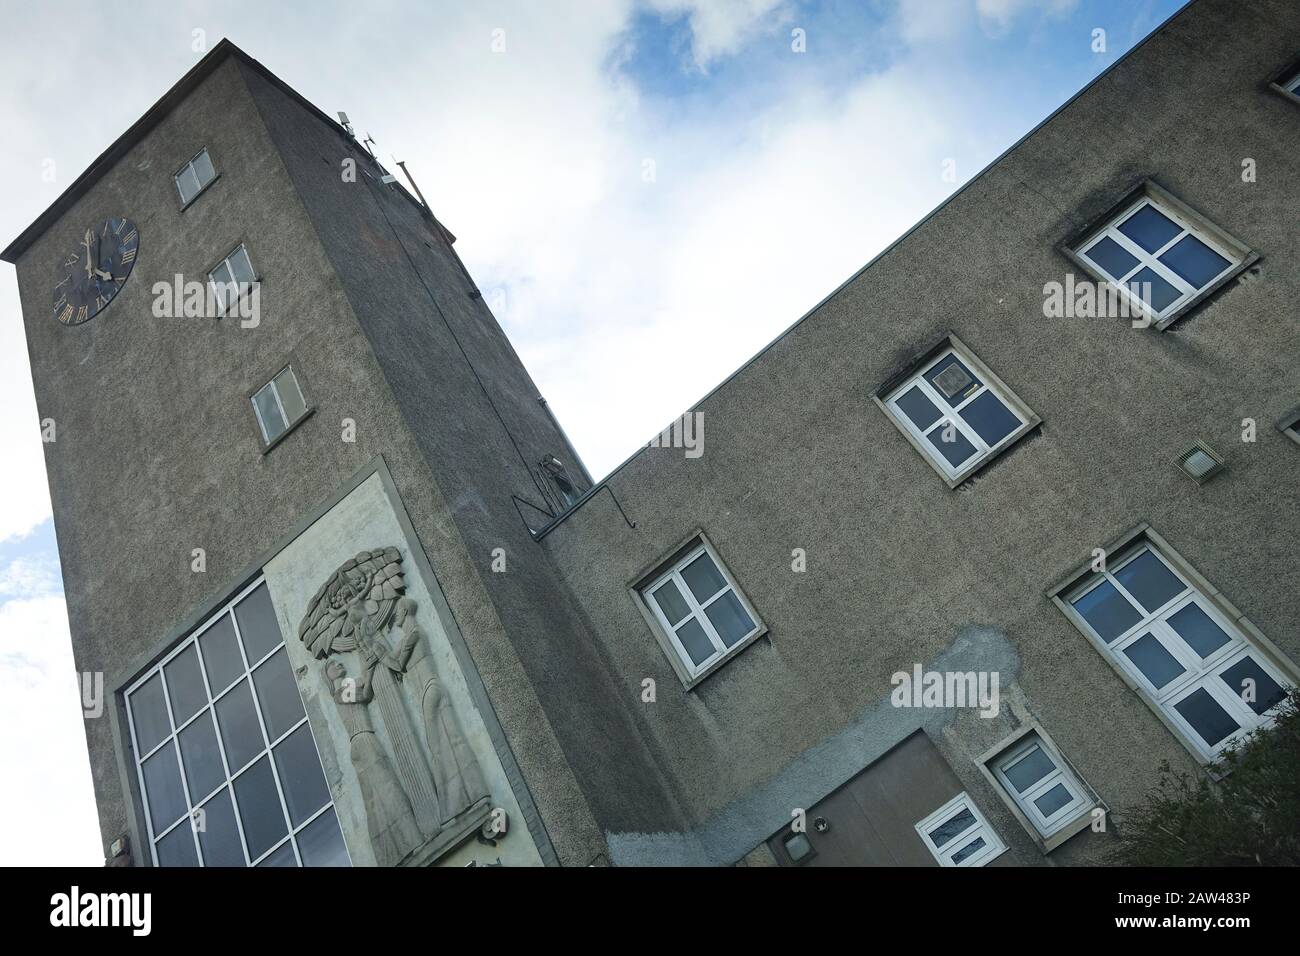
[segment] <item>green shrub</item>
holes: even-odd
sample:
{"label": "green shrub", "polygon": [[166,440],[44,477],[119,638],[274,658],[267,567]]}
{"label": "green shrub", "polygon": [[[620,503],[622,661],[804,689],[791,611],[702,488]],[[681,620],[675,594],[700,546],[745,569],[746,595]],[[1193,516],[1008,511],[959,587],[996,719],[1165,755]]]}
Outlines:
{"label": "green shrub", "polygon": [[1106,863],[1127,866],[1300,866],[1300,691],[1292,690],[1272,728],[1254,731],[1215,768],[1216,781],[1203,772],[1192,774],[1172,771],[1167,761],[1162,763],[1160,785],[1148,794],[1146,803],[1124,809],[1115,831],[1118,839]]}

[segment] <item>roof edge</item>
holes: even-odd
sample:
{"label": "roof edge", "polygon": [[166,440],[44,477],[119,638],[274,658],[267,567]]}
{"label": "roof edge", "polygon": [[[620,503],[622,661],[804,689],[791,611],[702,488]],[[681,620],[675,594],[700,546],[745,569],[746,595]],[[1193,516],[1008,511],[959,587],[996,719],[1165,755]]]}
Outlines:
{"label": "roof edge", "polygon": [[228,57],[234,53],[247,60],[248,56],[227,38],[223,38],[133,124],[111,144],[25,229],[0,254],[0,260],[13,263],[61,216],[98,180]]}

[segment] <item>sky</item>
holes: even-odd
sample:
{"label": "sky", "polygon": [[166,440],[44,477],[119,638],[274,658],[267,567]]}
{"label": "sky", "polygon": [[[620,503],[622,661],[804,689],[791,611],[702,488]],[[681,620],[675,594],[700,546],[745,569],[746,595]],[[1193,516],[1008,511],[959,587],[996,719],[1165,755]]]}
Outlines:
{"label": "sky", "polygon": [[[358,132],[372,136],[381,162],[404,159],[521,357],[596,478],[609,472],[1181,7],[1184,0],[551,0],[265,3],[138,2],[126,4],[0,0],[0,129],[0,246],[14,238],[207,50],[227,36],[327,113],[345,109]],[[10,769],[0,795],[0,819],[23,822],[0,843],[0,864],[101,864],[102,860],[26,343],[13,267],[0,263],[0,438],[6,464],[0,484],[0,765]],[[69,92],[90,77],[98,108],[70,113]]]}

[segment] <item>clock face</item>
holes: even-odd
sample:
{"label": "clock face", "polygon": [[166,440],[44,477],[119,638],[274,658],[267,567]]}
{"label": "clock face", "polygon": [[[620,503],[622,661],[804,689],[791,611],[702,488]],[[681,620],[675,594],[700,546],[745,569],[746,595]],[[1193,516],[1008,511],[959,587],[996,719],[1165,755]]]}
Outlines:
{"label": "clock face", "polygon": [[105,308],[123,287],[133,267],[138,250],[139,234],[134,224],[126,218],[111,218],[85,230],[84,235],[73,250],[62,259],[57,267],[53,292],[53,309],[55,318],[66,325],[76,325],[86,322]]}

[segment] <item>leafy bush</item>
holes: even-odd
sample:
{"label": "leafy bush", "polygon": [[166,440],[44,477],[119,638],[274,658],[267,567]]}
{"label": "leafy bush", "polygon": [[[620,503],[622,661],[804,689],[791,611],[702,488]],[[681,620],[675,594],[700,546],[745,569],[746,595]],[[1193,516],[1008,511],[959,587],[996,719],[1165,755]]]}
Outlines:
{"label": "leafy bush", "polygon": [[1214,769],[1215,780],[1205,773],[1172,772],[1167,760],[1161,764],[1161,782],[1142,805],[1125,809],[1116,830],[1118,840],[1106,863],[1127,866],[1300,866],[1300,690],[1293,690],[1281,707],[1274,726],[1253,732]]}

